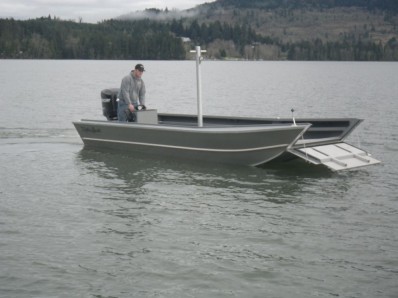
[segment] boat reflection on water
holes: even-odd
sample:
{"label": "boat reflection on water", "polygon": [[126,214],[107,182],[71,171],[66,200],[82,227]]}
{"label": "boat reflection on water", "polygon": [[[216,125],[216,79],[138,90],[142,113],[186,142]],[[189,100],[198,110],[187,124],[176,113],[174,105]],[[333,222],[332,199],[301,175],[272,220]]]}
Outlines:
{"label": "boat reflection on water", "polygon": [[155,157],[150,154],[137,156],[130,153],[117,153],[103,149],[90,149],[84,148],[76,155],[82,170],[98,177],[99,181],[95,186],[102,188],[107,198],[126,200],[153,197],[147,193],[152,192],[154,196],[176,197],[181,195],[190,197],[225,196],[233,197],[239,200],[262,201],[268,201],[280,204],[293,203],[300,199],[303,188],[308,187],[309,183],[320,183],[327,178],[333,180],[337,174],[323,167],[308,165],[303,166],[303,162],[299,161],[270,163],[260,168],[193,161],[182,162],[178,159],[167,159],[161,156]]}

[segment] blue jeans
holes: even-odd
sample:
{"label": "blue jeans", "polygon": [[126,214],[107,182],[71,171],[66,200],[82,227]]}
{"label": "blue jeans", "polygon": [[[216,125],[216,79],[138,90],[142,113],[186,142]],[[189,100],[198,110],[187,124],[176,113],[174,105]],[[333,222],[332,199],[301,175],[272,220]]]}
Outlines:
{"label": "blue jeans", "polygon": [[118,105],[118,121],[121,122],[135,122],[136,120],[136,113],[134,112],[130,112],[130,111],[128,107],[130,106],[119,100]]}
{"label": "blue jeans", "polygon": [[119,100],[118,103],[118,107],[117,114],[119,123],[120,122],[127,122],[127,115],[126,111],[128,110],[128,104],[127,104],[123,101]]}

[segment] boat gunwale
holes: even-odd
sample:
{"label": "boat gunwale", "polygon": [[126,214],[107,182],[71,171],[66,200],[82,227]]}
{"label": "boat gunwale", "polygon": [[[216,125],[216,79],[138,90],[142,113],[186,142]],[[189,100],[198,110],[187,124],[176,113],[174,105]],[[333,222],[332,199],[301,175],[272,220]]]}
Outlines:
{"label": "boat gunwale", "polygon": [[159,130],[180,131],[200,133],[227,133],[242,133],[263,131],[284,130],[307,130],[311,125],[310,123],[300,123],[295,126],[291,124],[263,124],[241,125],[215,125],[199,127],[197,126],[189,126],[182,124],[168,124],[164,123],[154,124],[146,124],[131,122],[127,123],[121,122],[113,122],[105,120],[96,120],[82,119],[79,121],[74,121],[73,124],[78,125],[90,125],[94,126],[96,125],[104,127],[120,127],[130,129],[136,128],[152,130],[154,129]]}
{"label": "boat gunwale", "polygon": [[[275,121],[286,122],[286,124],[293,124],[292,118],[270,117],[264,118],[260,117],[240,116],[231,116],[209,115],[204,115],[204,120],[207,119],[234,120],[232,121],[238,120],[251,122],[262,121],[268,121],[270,122]],[[324,117],[320,118],[304,117],[299,118],[295,118],[296,123],[300,122],[323,121],[321,122],[328,121],[352,121],[354,120],[360,123],[365,120],[361,118],[349,117],[330,117],[326,118]],[[158,118],[167,117],[190,118],[197,119],[197,115],[189,114],[182,114],[162,113],[158,113]]]}

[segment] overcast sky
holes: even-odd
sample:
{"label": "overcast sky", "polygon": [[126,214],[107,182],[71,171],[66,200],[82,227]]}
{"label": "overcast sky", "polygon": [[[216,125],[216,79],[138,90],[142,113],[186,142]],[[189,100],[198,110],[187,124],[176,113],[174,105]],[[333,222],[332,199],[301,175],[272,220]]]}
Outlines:
{"label": "overcast sky", "polygon": [[166,7],[170,10],[175,9],[182,10],[195,7],[197,5],[207,2],[212,2],[215,0],[0,0],[0,18],[31,19],[51,15],[51,18],[55,16],[64,20],[73,20],[78,21],[81,17],[84,22],[88,22],[95,23],[104,20],[117,17],[124,14],[148,8],[152,8],[165,9]]}

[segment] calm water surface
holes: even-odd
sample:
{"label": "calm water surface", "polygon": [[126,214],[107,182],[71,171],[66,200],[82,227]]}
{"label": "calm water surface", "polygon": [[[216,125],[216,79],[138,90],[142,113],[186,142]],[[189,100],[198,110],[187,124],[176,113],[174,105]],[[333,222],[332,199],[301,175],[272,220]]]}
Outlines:
{"label": "calm water surface", "polygon": [[[398,125],[397,121],[398,63],[272,62],[224,62],[204,61],[202,71],[205,114],[265,117],[291,117],[290,109],[295,108],[297,117],[356,117],[366,119],[347,141],[369,151],[384,162],[379,165],[352,171],[336,173],[300,162],[256,168],[193,163],[100,151],[85,150],[71,122],[82,118],[101,119],[100,89],[119,86],[121,78],[135,65],[137,61],[38,61],[0,60],[0,297],[329,297],[398,297]],[[148,106],[161,112],[196,113],[195,62],[144,61]]]}

